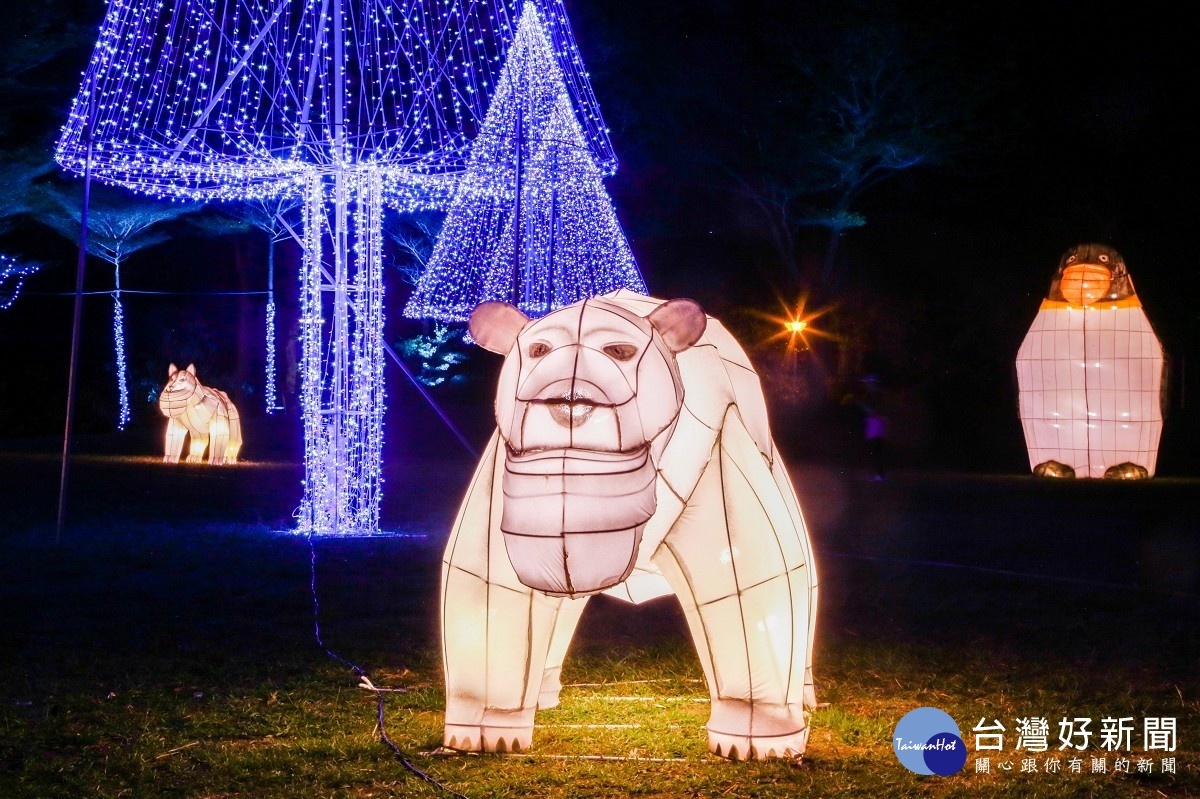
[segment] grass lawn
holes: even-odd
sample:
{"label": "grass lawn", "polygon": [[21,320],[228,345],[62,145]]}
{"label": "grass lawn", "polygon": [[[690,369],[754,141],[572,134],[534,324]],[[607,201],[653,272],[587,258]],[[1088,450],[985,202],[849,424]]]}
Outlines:
{"label": "grass lawn", "polygon": [[[1200,480],[1163,478],[1140,484],[1050,484],[1025,476],[975,476],[902,473],[881,484],[837,468],[797,467],[795,476],[814,538],[822,587],[816,663],[818,699],[807,756],[798,762],[732,763],[706,751],[707,690],[677,605],[670,597],[635,608],[607,598],[592,600],[567,660],[561,706],[540,713],[531,754],[471,756],[440,751],[443,699],[436,612],[441,547],[472,466],[466,456],[389,460],[385,526],[405,536],[311,541],[286,532],[299,494],[300,466],[288,461],[245,463],[232,468],[166,467],[151,457],[81,455],[72,472],[69,525],[57,542],[53,525],[58,475],[57,457],[12,451],[0,454],[0,538],[6,547],[0,570],[0,798],[181,797],[215,799],[449,796],[448,790],[470,797],[1175,797],[1200,795]],[[928,704],[956,719],[970,757],[954,777],[917,776],[900,765],[892,751],[891,734],[905,712]],[[1146,750],[1142,728],[1147,719],[1175,719],[1174,751]],[[1059,721],[1090,717],[1093,736],[1084,750],[1061,751]],[[1048,719],[1048,750],[1017,749],[1017,719]],[[381,741],[376,694],[360,687],[356,666],[383,692],[383,730],[411,765],[445,787],[426,783]],[[1100,745],[1103,719],[1132,719],[1131,743],[1109,750]],[[1001,750],[977,749],[975,725],[1004,725]]]}

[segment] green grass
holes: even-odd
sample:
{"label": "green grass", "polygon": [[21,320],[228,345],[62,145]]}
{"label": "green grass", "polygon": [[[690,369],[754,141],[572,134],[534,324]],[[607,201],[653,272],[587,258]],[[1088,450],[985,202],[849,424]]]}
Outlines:
{"label": "green grass", "polygon": [[[108,798],[268,799],[441,796],[446,792],[418,778],[382,743],[376,724],[376,700],[342,658],[363,668],[385,693],[385,732],[411,763],[452,790],[470,797],[1017,797],[1176,797],[1200,795],[1200,639],[1195,594],[1023,579],[984,572],[875,561],[849,556],[847,540],[817,539],[821,562],[823,602],[816,661],[818,696],[808,753],[800,762],[734,763],[708,755],[706,747],[707,690],[677,606],[671,599],[636,608],[604,599],[590,605],[566,664],[561,706],[539,713],[532,753],[507,756],[453,755],[440,750],[443,698],[436,624],[439,539],[364,539],[316,542],[321,647],[314,632],[309,542],[270,531],[274,524],[244,525],[166,515],[166,522],[81,522],[57,545],[44,524],[6,531],[0,573],[0,654],[0,797],[11,799]],[[1056,721],[1067,716],[1127,716],[1148,716],[1178,718],[1177,774],[1139,774],[1098,774],[1089,774],[1091,747],[1082,774],[1023,774],[1012,746],[1012,719],[1033,714],[1050,717],[1052,750],[1057,748]],[[901,767],[892,753],[890,736],[901,715],[922,704],[943,708],[957,720],[970,749],[976,720],[1000,718],[1009,729],[1010,772],[975,773],[976,751],[955,777],[919,777]],[[916,487],[877,489],[875,514],[924,513]]]}

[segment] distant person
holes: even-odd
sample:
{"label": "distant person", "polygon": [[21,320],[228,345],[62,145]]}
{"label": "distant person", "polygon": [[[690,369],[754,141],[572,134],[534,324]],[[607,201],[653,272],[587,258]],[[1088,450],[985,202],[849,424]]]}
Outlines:
{"label": "distant person", "polygon": [[863,416],[862,423],[863,437],[866,444],[868,463],[872,480],[881,481],[886,477],[885,460],[885,441],[887,433],[887,422],[880,410],[882,395],[882,387],[877,375],[870,373],[859,379],[861,389],[849,398]]}

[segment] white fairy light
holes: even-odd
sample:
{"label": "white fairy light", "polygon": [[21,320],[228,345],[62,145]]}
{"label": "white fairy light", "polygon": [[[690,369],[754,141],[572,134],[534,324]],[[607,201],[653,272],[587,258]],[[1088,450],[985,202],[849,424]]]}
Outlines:
{"label": "white fairy light", "polygon": [[276,318],[276,309],[272,291],[267,302],[265,324],[265,335],[266,347],[264,383],[264,400],[266,413],[270,414],[277,410],[276,361],[276,332],[275,328]]}

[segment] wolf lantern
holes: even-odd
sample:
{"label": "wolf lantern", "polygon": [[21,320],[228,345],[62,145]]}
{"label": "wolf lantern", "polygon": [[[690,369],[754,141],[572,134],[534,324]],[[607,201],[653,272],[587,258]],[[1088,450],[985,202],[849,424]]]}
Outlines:
{"label": "wolf lantern", "polygon": [[1132,479],[1153,477],[1163,421],[1162,413],[1164,353],[1136,295],[1121,254],[1104,244],[1080,244],[1064,253],[1049,292],[1019,349],[1016,362],[1021,420],[1032,470],[1039,476]]}
{"label": "wolf lantern", "polygon": [[236,463],[238,452],[242,444],[240,416],[226,392],[203,385],[197,380],[195,366],[190,363],[186,369],[179,369],[172,363],[168,368],[169,379],[159,398],[159,408],[168,419],[165,441],[164,463],[179,463],[185,438],[190,435],[188,463],[202,463],[206,447],[209,452],[209,464],[216,465]]}
{"label": "wolf lantern", "polygon": [[810,543],[795,492],[773,443],[758,377],[734,337],[690,300],[662,301],[622,290],[569,305],[532,322],[507,303],[485,302],[470,315],[470,335],[485,348],[505,355],[495,403],[496,429],[466,493],[445,551],[440,603],[447,697],[444,742],[448,748],[470,751],[522,752],[531,746],[535,710],[558,704],[562,661],[589,596],[603,591],[636,603],[674,592],[682,605],[712,697],[707,739],[710,752],[733,759],[789,758],[804,753],[808,735],[805,710],[815,704],[811,664],[817,590]]}

